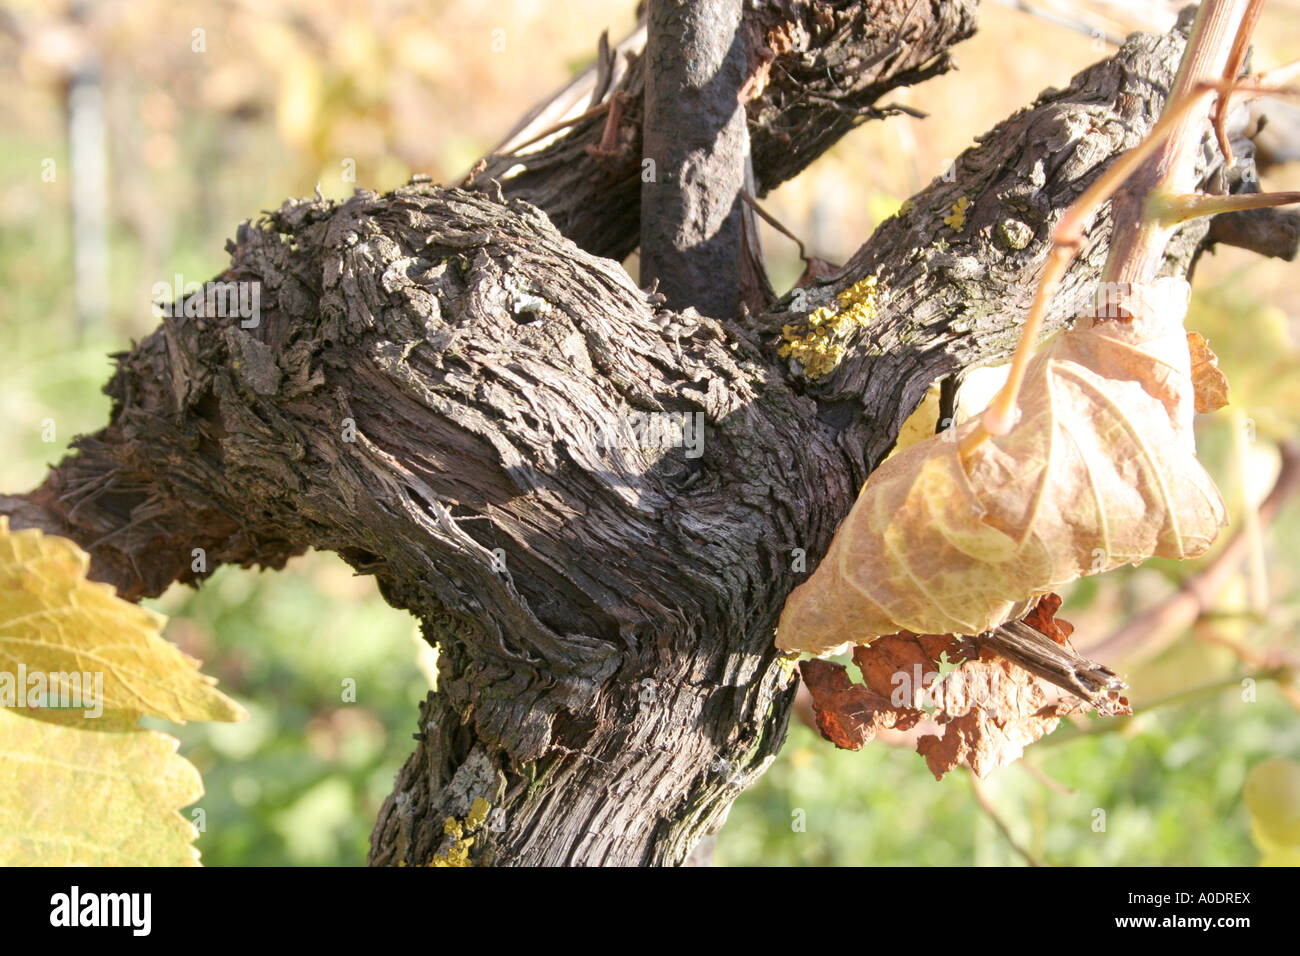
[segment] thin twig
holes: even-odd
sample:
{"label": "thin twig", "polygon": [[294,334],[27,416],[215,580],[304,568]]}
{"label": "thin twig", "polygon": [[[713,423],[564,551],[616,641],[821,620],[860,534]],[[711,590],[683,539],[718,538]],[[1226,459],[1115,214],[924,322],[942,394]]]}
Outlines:
{"label": "thin twig", "polygon": [[989,818],[1013,850],[1024,859],[1030,867],[1040,867],[1044,865],[1018,842],[1007,826],[1000,817],[992,803],[985,793],[981,782],[973,770],[968,769],[973,793],[979,806]]}
{"label": "thin twig", "polygon": [[741,192],[740,195],[744,202],[761,218],[784,236],[796,243],[801,260],[807,265],[810,261],[803,242],[776,219],[762,208],[753,197],[746,192]]}
{"label": "thin twig", "polygon": [[613,99],[611,98],[573,117],[561,121],[543,130],[526,140],[513,146],[506,152],[492,155],[507,156],[519,155],[520,151],[548,137],[572,127],[587,120],[600,116],[610,110]]}
{"label": "thin twig", "polygon": [[1287,666],[1277,666],[1250,672],[1242,673],[1217,681],[1176,692],[1152,702],[1130,716],[1121,716],[1110,719],[1092,721],[1085,727],[1062,733],[1055,733],[1036,742],[1035,749],[1041,751],[1044,747],[1072,742],[1080,738],[1124,731],[1134,722],[1156,710],[1214,695],[1231,688],[1240,688],[1243,681],[1274,681],[1288,679],[1293,672]]}
{"label": "thin twig", "polygon": [[1052,790],[1063,795],[1071,796],[1076,794],[1077,790],[1060,783],[1045,772],[1042,768],[1026,759],[1022,758],[1013,765],[1020,768],[1040,783]]}
{"label": "thin twig", "polygon": [[[1243,69],[1250,46],[1250,41],[1264,7],[1266,0],[1250,0],[1236,37],[1222,76],[1225,81],[1231,83],[1237,80]],[[1227,120],[1230,104],[1230,96],[1220,96],[1213,114],[1214,129],[1227,166],[1233,166],[1234,159],[1227,128]]]}
{"label": "thin twig", "polygon": [[[1194,627],[1194,633],[1199,640],[1225,647],[1231,651],[1244,663],[1258,669],[1265,670],[1280,666],[1286,668],[1292,675],[1300,673],[1300,666],[1294,657],[1287,655],[1280,656],[1276,650],[1266,654],[1239,641],[1224,636],[1215,631],[1208,620],[1202,618]],[[1278,680],[1278,689],[1292,706],[1300,712],[1300,689],[1284,677]]]}

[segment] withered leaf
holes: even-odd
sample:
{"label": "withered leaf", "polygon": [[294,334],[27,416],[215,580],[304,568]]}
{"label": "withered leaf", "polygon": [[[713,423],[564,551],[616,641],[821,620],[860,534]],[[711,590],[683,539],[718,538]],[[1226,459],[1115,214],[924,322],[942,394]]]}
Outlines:
{"label": "withered leaf", "polygon": [[889,699],[898,700],[897,691],[904,681],[911,692],[906,694],[906,699],[911,700],[931,683],[926,675],[938,676],[936,669],[945,652],[951,665],[974,653],[962,640],[951,635],[916,635],[903,632],[878,638],[868,646],[854,647],[853,660],[862,672],[865,685],[875,693]]}
{"label": "withered leaf", "polygon": [[1050,638],[1058,644],[1066,645],[1075,627],[1067,621],[1055,617],[1063,602],[1059,595],[1050,592],[1041,597],[1024,619],[1024,623]]}
{"label": "withered leaf", "polygon": [[811,695],[818,728],[824,737],[842,749],[859,750],[872,740],[881,729],[892,729],[908,730],[927,716],[923,710],[905,707],[894,707],[888,698],[875,693],[860,684],[853,683],[843,665],[821,660],[807,660],[800,663],[801,676]]}
{"label": "withered leaf", "polygon": [[1229,402],[1229,385],[1226,377],[1219,367],[1218,358],[1210,348],[1205,338],[1197,332],[1188,332],[1187,336],[1191,367],[1191,378],[1193,382],[1196,412],[1202,414],[1210,413],[1226,406]]}
{"label": "withered leaf", "polygon": [[1183,324],[1189,287],[1182,280],[1162,279],[1123,302],[1131,321],[1082,321],[1046,346],[1033,358],[1017,407],[1018,421],[1008,434],[986,440],[963,458],[958,443],[978,425],[974,419],[894,455],[872,473],[814,575],[789,595],[778,626],[777,643],[784,650],[824,654],[839,646],[897,632],[979,634],[1007,620],[1019,603],[1080,577],[1151,557],[1190,558],[1205,552],[1226,520],[1220,494],[1194,454],[1191,360]]}
{"label": "withered leaf", "polygon": [[[921,733],[915,747],[937,779],[956,767],[964,764],[981,777],[1020,758],[1026,746],[1052,731],[1066,714],[1094,709],[1108,715],[1131,713],[1127,700],[1112,693],[1099,696],[1096,707],[1074,697],[1060,695],[1052,686],[1016,664],[953,635],[915,635],[903,633],[883,637],[854,649],[853,660],[862,672],[864,684],[853,684],[844,665],[812,659],[799,665],[812,699],[817,725],[823,736],[843,749],[860,750],[883,729],[910,730],[927,718],[937,722],[939,733]],[[1027,624],[1063,644],[1074,627],[1055,617],[1061,598],[1049,593],[1024,620]],[[946,655],[947,663],[959,665],[939,680],[940,662]]]}
{"label": "withered leaf", "polygon": [[980,660],[967,662],[947,675],[931,691],[938,710],[935,716],[941,727],[940,735],[926,735],[917,740],[917,752],[925,757],[928,767],[938,780],[956,766],[965,764],[981,778],[996,768],[1006,766],[1022,756],[1024,747],[1055,729],[1061,716],[1082,706],[1075,698],[1050,698],[1047,684],[1022,668],[1002,658],[981,655]]}

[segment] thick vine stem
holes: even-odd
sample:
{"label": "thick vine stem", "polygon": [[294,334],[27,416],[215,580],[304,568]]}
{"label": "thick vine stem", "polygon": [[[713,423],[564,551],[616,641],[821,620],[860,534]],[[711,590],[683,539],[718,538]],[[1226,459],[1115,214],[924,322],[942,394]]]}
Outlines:
{"label": "thick vine stem", "polygon": [[743,0],[649,0],[647,55],[648,68],[643,135],[647,175],[642,177],[640,262],[642,285],[654,283],[668,307],[679,311],[692,306],[705,315],[733,317],[741,304],[742,234],[749,140],[741,92],[745,82],[747,56],[741,28]]}
{"label": "thick vine stem", "polygon": [[[827,378],[811,382],[777,352],[780,326],[805,314],[787,309],[758,317],[753,327],[665,310],[614,262],[582,251],[533,205],[481,191],[443,190],[421,181],[382,197],[362,191],[346,202],[294,201],[238,234],[225,280],[261,283],[263,310],[256,328],[217,318],[174,318],[117,359],[109,425],[82,439],[34,493],[0,500],[18,527],[38,525],[74,538],[91,552],[91,574],[136,598],[195,577],[192,549],[204,548],[209,572],[220,563],[277,565],[308,546],[335,551],[416,617],[439,648],[439,686],[421,712],[418,744],[381,811],[372,842],[372,863],[680,864],[782,744],[794,678],[772,644],[774,623],[788,593],[816,565],[870,470],[893,442],[898,425],[937,375],[1005,355],[1016,331],[1016,303],[1037,276],[1053,222],[1085,186],[1153,123],[1181,52],[1182,36],[1134,38],[1119,54],[1000,126],[959,162],[956,181],[935,183],[871,239],[839,280],[803,294],[821,298],[872,273],[882,278],[873,321]],[[1089,236],[1066,284],[1084,289],[1098,277],[1106,246]],[[1195,224],[1178,233],[1165,267],[1185,272],[1201,235]],[[969,198],[966,231],[940,225],[960,195]],[[703,438],[663,441],[649,421]]]}

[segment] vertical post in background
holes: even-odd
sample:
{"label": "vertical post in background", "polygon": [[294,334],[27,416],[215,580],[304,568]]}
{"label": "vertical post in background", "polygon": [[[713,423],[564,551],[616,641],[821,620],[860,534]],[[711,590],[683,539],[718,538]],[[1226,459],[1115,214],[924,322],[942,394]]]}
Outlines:
{"label": "vertical post in background", "polygon": [[[85,56],[68,80],[66,94],[73,255],[77,338],[82,339],[88,329],[101,325],[108,311],[109,286],[108,217],[107,203],[108,185],[104,100],[97,54],[89,44]],[[74,3],[70,10],[71,20],[82,25],[90,14],[88,4]]]}

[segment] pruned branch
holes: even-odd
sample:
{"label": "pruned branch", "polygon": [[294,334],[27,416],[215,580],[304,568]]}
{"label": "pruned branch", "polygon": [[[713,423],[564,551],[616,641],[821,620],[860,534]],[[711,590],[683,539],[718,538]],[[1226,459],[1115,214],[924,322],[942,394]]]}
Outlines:
{"label": "pruned branch", "polygon": [[1089,703],[1093,703],[1107,692],[1120,690],[1127,686],[1117,673],[1104,665],[1080,656],[1067,645],[1059,644],[1020,621],[1010,621],[976,638],[977,643],[986,646],[1001,656]]}
{"label": "pruned branch", "polygon": [[[758,196],[794,177],[860,122],[897,111],[877,104],[891,92],[952,69],[948,48],[974,33],[977,0],[914,3],[889,0],[771,0],[760,5],[746,4],[744,26],[747,62],[747,116]],[[603,42],[596,64],[532,112],[501,146],[478,164],[464,185],[488,190],[498,181],[507,196],[526,200],[546,212],[560,232],[591,253],[622,260],[639,244],[643,146],[641,139],[645,90],[644,25],[612,48]],[[607,105],[621,96],[618,117],[612,117]]]}
{"label": "pruned branch", "polygon": [[742,245],[742,201],[749,158],[749,140],[741,94],[748,59],[741,27],[742,0],[649,0],[647,56],[648,71],[643,129],[644,160],[641,195],[641,283],[656,284],[668,307],[679,312],[690,306],[707,315],[732,318],[739,310]]}

